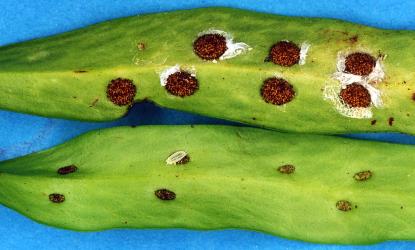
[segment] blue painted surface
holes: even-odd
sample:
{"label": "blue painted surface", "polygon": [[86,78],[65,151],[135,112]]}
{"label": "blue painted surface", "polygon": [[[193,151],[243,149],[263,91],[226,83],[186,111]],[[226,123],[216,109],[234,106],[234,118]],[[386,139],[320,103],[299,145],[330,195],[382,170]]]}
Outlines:
{"label": "blue painted surface", "polygon": [[[332,1],[328,0],[312,1],[299,0],[285,1],[265,0],[261,1],[235,0],[222,1],[216,0],[189,0],[185,1],[167,0],[88,0],[57,1],[43,0],[1,0],[0,5],[0,45],[12,43],[59,33],[102,21],[125,16],[171,10],[210,6],[226,6],[286,15],[337,18],[378,27],[394,29],[415,29],[415,20],[412,15],[415,10],[415,1],[365,0],[367,1],[345,0]],[[260,233],[238,230],[213,231],[205,232],[185,230],[111,230],[103,232],[83,233],[57,229],[38,224],[0,205],[0,249],[167,249],[315,249],[352,249],[357,248],[352,246],[321,245],[288,240]],[[161,124],[202,124],[211,123],[232,124],[228,122],[159,108],[149,103],[144,103],[135,106],[127,116],[120,120],[106,123],[90,123],[44,118],[4,111],[0,111],[0,160],[12,158],[51,147],[92,129],[124,125]],[[357,138],[391,141],[402,143],[415,144],[415,137],[396,134],[353,135]],[[415,249],[415,242],[400,241],[360,247],[360,249]]]}

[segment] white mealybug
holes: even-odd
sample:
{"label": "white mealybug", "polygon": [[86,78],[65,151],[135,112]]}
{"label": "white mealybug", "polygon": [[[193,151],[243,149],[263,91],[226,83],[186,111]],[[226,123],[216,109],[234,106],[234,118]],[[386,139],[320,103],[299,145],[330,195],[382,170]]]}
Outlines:
{"label": "white mealybug", "polygon": [[187,152],[183,151],[177,151],[172,154],[166,159],[166,163],[169,165],[175,165],[182,160],[188,155]]}

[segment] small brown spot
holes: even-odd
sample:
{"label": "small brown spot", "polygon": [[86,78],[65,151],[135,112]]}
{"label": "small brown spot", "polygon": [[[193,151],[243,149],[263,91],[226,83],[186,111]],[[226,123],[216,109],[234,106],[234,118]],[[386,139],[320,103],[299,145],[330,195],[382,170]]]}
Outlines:
{"label": "small brown spot", "polygon": [[159,189],[155,191],[155,195],[160,199],[163,200],[174,200],[176,198],[176,194],[173,192],[169,190],[165,189]]}
{"label": "small brown spot", "polygon": [[358,181],[365,181],[371,178],[373,174],[372,173],[370,170],[365,170],[367,171],[362,171],[355,174],[354,174],[353,178]]}
{"label": "small brown spot", "polygon": [[197,79],[189,73],[184,71],[179,71],[170,75],[167,79],[165,87],[168,92],[173,95],[181,97],[190,96],[194,94],[198,89],[199,88]]}
{"label": "small brown spot", "polygon": [[273,63],[279,65],[287,67],[289,67],[293,65],[298,63],[300,59],[300,48],[294,43],[290,41],[279,41],[271,47],[269,54],[269,57]]}
{"label": "small brown spot", "polygon": [[140,42],[138,43],[137,44],[137,49],[141,51],[145,49],[146,48],[144,43]]}
{"label": "small brown spot", "polygon": [[346,200],[339,200],[338,202],[337,200],[336,207],[338,210],[346,212],[352,210],[352,206],[351,202],[350,202]]}
{"label": "small brown spot", "polygon": [[124,220],[124,224],[127,224],[129,222],[125,221]]}
{"label": "small brown spot", "polygon": [[341,99],[345,102],[344,103],[351,107],[361,107],[365,108],[370,106],[371,102],[371,97],[369,92],[365,87],[361,85],[356,83],[348,84],[346,88],[341,90],[340,95]]}
{"label": "small brown spot", "polygon": [[281,166],[277,169],[280,173],[285,174],[290,174],[294,173],[295,169],[295,166],[293,165],[288,164],[286,165]]}
{"label": "small brown spot", "polygon": [[76,73],[86,73],[89,71],[83,70],[76,70],[72,72]]}
{"label": "small brown spot", "polygon": [[64,175],[76,172],[78,168],[74,165],[70,165],[68,166],[62,167],[57,170],[57,173],[61,175]]}
{"label": "small brown spot", "polygon": [[368,75],[372,72],[374,67],[375,67],[376,61],[370,54],[360,52],[356,52],[351,54],[346,57],[345,64],[345,71],[346,73],[350,73],[355,75],[359,75],[363,76]]}
{"label": "small brown spot", "polygon": [[256,118],[254,117],[252,117],[252,120],[256,120]]}
{"label": "small brown spot", "polygon": [[119,106],[130,105],[134,100],[135,94],[136,96],[136,87],[133,82],[132,80],[120,78],[116,78],[118,79],[114,79],[108,84],[107,89],[107,97],[115,104]]}
{"label": "small brown spot", "polygon": [[415,93],[413,93],[412,96],[412,100],[415,101]]}
{"label": "small brown spot", "polygon": [[393,117],[389,117],[388,122],[389,126],[392,126],[394,122],[394,118]]}
{"label": "small brown spot", "polygon": [[187,155],[180,160],[181,161],[176,162],[176,164],[178,164],[182,165],[186,164],[190,161],[190,157],[191,156]]}
{"label": "small brown spot", "polygon": [[261,94],[265,102],[274,104],[275,105],[282,105],[289,102],[294,98],[295,94],[295,92],[292,85],[285,80],[281,78],[272,77],[274,78],[269,78],[265,80],[261,88]]}
{"label": "small brown spot", "polygon": [[74,96],[72,97],[75,99],[78,97]]}
{"label": "small brown spot", "polygon": [[227,49],[226,42],[226,38],[223,36],[219,34],[206,34],[201,36],[200,36],[194,41],[193,46],[194,52],[201,58],[207,60],[214,60],[218,59],[224,54]]}
{"label": "small brown spot", "polygon": [[53,193],[49,195],[49,200],[54,203],[61,203],[65,201],[65,196],[63,194]]}
{"label": "small brown spot", "polygon": [[372,120],[371,123],[371,125],[375,125],[377,121],[378,120]]}
{"label": "small brown spot", "polygon": [[400,209],[403,209],[405,207],[401,206]]}

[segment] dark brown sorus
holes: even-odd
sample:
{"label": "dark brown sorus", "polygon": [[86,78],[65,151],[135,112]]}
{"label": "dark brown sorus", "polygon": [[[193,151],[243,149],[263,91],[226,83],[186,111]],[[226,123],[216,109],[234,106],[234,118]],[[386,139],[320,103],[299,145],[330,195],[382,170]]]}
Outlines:
{"label": "dark brown sorus", "polygon": [[190,159],[189,155],[186,155],[186,156],[181,159],[181,160],[176,163],[176,164],[181,165],[187,164],[190,160]]}
{"label": "dark brown sorus", "polygon": [[77,171],[77,167],[74,165],[70,165],[68,166],[62,167],[57,170],[57,173],[61,175],[64,175],[76,172]]}
{"label": "dark brown sorus", "polygon": [[348,85],[347,84],[346,88],[341,90],[340,93],[340,97],[344,103],[351,107],[361,107],[365,108],[370,106],[371,102],[371,97],[369,92],[365,87],[361,85],[356,83],[353,83]]}
{"label": "dark brown sorus", "polygon": [[219,34],[205,34],[200,36],[194,41],[193,45],[193,49],[196,54],[201,58],[205,60],[216,60],[220,58],[225,52],[227,50],[226,39],[225,37]]}
{"label": "dark brown sorus", "polygon": [[61,203],[65,201],[65,196],[63,194],[53,193],[49,195],[49,200],[54,203]]}
{"label": "dark brown sorus", "polygon": [[295,43],[288,41],[279,41],[271,47],[269,54],[269,59],[275,64],[287,67],[294,65],[298,63],[300,59],[300,49]]}
{"label": "dark brown sorus", "polygon": [[351,202],[350,202],[346,200],[339,200],[338,202],[337,200],[336,207],[338,210],[346,212],[352,210],[352,206]]}
{"label": "dark brown sorus", "polygon": [[155,191],[155,193],[156,197],[157,197],[162,200],[174,200],[176,198],[176,194],[174,192],[167,189],[159,189]]}
{"label": "dark brown sorus", "polygon": [[168,76],[165,87],[168,92],[173,95],[181,97],[184,97],[192,95],[197,91],[199,87],[198,84],[198,80],[193,76],[189,73],[184,71],[178,71]]}
{"label": "dark brown sorus", "polygon": [[376,59],[369,54],[360,52],[356,52],[351,54],[350,54],[346,57],[345,62],[345,71],[346,73],[350,73],[356,75],[365,76],[370,74],[373,70],[376,64]]}
{"label": "dark brown sorus", "polygon": [[285,80],[281,78],[272,77],[265,80],[261,88],[261,94],[265,102],[274,104],[275,105],[281,105],[285,104],[289,102],[294,98],[295,94],[295,92],[292,85]]}
{"label": "dark brown sorus", "polygon": [[357,173],[353,176],[355,180],[360,181],[365,181],[371,178],[373,174],[370,170],[365,170],[367,171],[362,171]]}
{"label": "dark brown sorus", "polygon": [[286,164],[288,165],[283,165],[277,168],[279,169],[277,169],[280,173],[285,174],[290,174],[294,173],[295,169],[295,166],[294,165]]}
{"label": "dark brown sorus", "polygon": [[133,82],[132,80],[120,78],[115,79],[111,80],[107,87],[107,97],[115,104],[119,106],[130,105],[133,103],[135,95],[136,95],[136,87]]}
{"label": "dark brown sorus", "polygon": [[412,100],[415,101],[415,93],[413,93],[412,96]]}

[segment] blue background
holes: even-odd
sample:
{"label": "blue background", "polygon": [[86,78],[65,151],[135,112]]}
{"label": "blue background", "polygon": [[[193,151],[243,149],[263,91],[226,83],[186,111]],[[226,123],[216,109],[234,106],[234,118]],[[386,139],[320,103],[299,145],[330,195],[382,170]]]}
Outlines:
{"label": "blue background", "polygon": [[[372,26],[393,29],[415,29],[415,1],[368,0],[360,1],[352,0],[286,1],[266,0],[260,1],[236,0],[219,1],[209,0],[143,0],[139,1],[127,0],[34,0],[0,0],[0,45],[8,44],[59,33],[102,21],[125,16],[179,9],[212,6],[226,6],[287,15],[337,18]],[[261,233],[238,230],[206,231],[176,230],[111,230],[102,232],[82,233],[52,228],[38,224],[0,205],[0,249],[33,249],[138,249],[142,248],[161,249],[181,249],[185,248],[200,249],[284,249],[292,248],[299,249],[415,249],[415,242],[400,241],[360,247],[313,244],[287,240]],[[90,123],[44,118],[4,111],[0,111],[0,161],[16,157],[51,147],[92,129],[124,125],[161,124],[192,124],[211,123],[232,124],[228,122],[159,108],[149,103],[142,103],[134,106],[127,117],[117,121],[105,123]],[[355,137],[415,144],[415,137],[396,134],[368,134],[352,136]]]}

